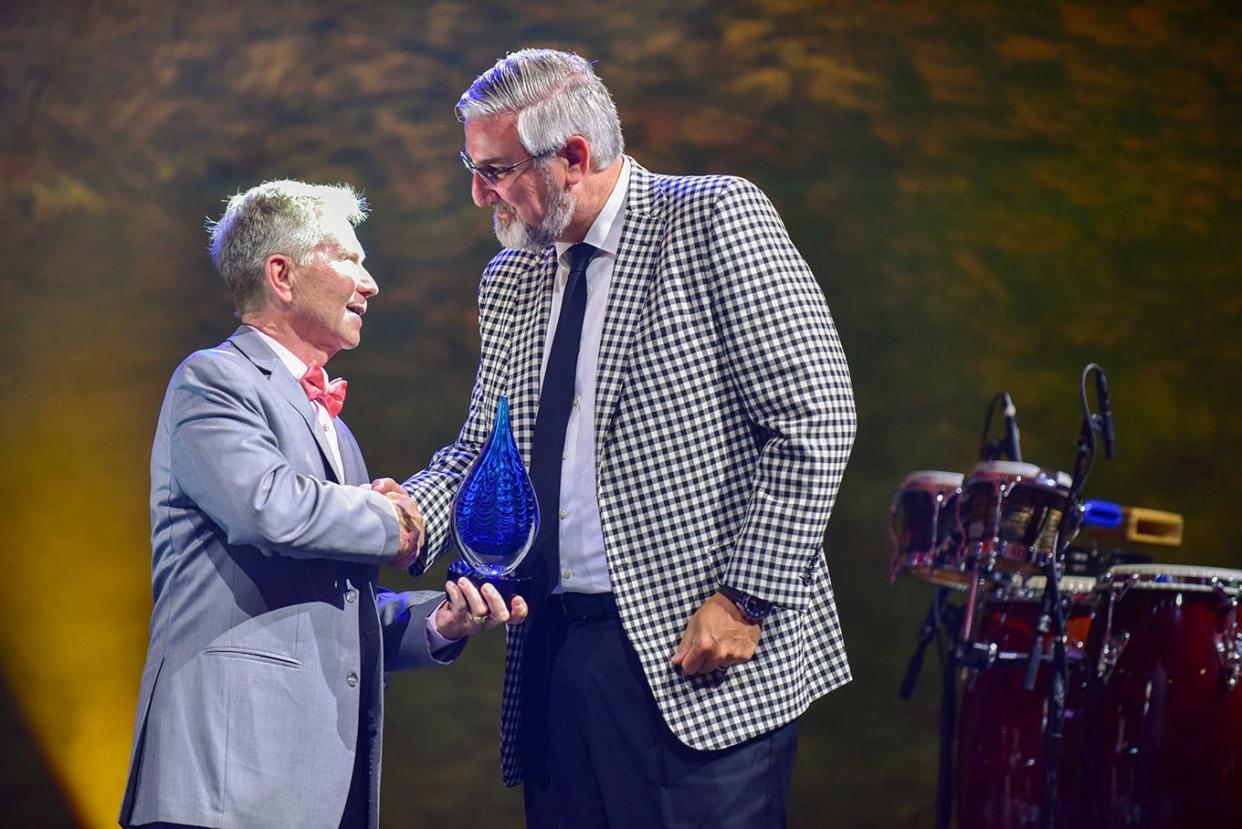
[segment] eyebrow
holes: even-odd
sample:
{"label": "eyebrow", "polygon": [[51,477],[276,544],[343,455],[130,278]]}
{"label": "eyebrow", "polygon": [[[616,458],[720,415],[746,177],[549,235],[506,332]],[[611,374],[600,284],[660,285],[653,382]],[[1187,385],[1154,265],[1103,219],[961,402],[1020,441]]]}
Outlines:
{"label": "eyebrow", "polygon": [[480,160],[471,156],[467,149],[463,146],[462,150],[471,161],[473,161],[476,166],[489,166],[493,167],[500,166],[508,166],[508,164],[497,164],[501,159],[497,157],[493,157]]}
{"label": "eyebrow", "polygon": [[356,260],[360,263],[366,258],[365,251],[360,250],[354,251],[347,248],[337,239],[333,236],[324,239],[330,246],[334,250],[335,254],[347,259]]}

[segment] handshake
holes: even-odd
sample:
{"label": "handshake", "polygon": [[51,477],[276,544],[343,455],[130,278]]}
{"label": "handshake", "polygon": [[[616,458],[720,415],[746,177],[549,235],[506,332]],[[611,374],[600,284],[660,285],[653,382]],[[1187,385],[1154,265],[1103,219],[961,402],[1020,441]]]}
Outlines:
{"label": "handshake", "polygon": [[390,478],[379,478],[372,482],[370,489],[386,496],[392,503],[400,525],[400,545],[397,553],[391,560],[391,565],[405,569],[413,564],[421,552],[424,543],[426,522],[416,503],[396,481]]}
{"label": "handshake", "polygon": [[[529,612],[527,604],[521,596],[514,596],[510,607],[506,607],[503,597],[492,585],[484,585],[481,590],[465,577],[445,583],[446,599],[436,611],[435,625],[440,634],[453,641],[504,624],[521,624]],[[400,524],[400,545],[397,553],[390,561],[394,566],[406,569],[416,561],[422,550],[425,540],[426,521],[415,502],[400,484],[390,478],[378,478],[370,485],[372,490],[385,495],[392,503]]]}

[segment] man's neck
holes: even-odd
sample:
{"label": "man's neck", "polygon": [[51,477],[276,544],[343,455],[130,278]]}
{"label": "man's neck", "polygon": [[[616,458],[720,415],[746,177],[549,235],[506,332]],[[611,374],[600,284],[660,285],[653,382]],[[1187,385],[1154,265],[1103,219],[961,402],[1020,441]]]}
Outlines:
{"label": "man's neck", "polygon": [[279,343],[305,364],[316,362],[323,367],[333,355],[308,343],[296,334],[286,317],[259,312],[254,314],[243,315],[242,322],[260,331]]}
{"label": "man's neck", "polygon": [[573,218],[559,240],[563,242],[576,243],[583,241],[602,210],[617,183],[624,163],[624,157],[619,157],[613,164],[601,171],[589,173],[582,181],[576,194],[577,204]]}

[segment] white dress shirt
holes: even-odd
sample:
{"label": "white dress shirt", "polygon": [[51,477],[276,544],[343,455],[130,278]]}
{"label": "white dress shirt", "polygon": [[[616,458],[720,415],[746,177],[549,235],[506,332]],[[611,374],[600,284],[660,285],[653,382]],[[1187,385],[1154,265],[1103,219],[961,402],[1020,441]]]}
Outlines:
{"label": "white dress shirt", "polygon": [[[597,249],[586,270],[588,292],[575,377],[575,395],[566,430],[561,478],[559,513],[559,583],[553,592],[603,593],[611,591],[597,497],[596,443],[594,416],[598,360],[612,272],[616,261],[626,213],[625,202],[630,176],[630,162],[626,159],[611,195],[583,240]],[[572,244],[557,242],[558,263],[541,372],[541,382],[547,363],[561,308],[570,267],[568,251]]]}

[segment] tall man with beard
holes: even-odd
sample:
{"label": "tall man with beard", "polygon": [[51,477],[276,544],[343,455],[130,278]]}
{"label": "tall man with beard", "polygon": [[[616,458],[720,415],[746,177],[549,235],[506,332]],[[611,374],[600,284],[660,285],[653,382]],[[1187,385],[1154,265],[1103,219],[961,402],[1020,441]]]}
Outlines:
{"label": "tall man with beard", "polygon": [[823,294],[769,201],[752,183],[733,177],[678,177],[653,174],[625,155],[616,106],[590,64],[575,54],[528,49],[507,56],[476,80],[458,102],[474,202],[492,210],[501,250],[483,272],[479,293],[481,357],[467,418],[457,439],[404,485],[427,518],[428,551],[416,571],[449,546],[449,510],[456,487],[489,435],[498,396],[509,396],[515,436],[539,494],[543,523],[521,571],[533,581],[531,623],[509,630],[501,735],[504,780],[522,783],[530,826],[766,826],[783,824],[799,716],[810,701],[850,679],[822,541],[856,426],[848,370]]}

